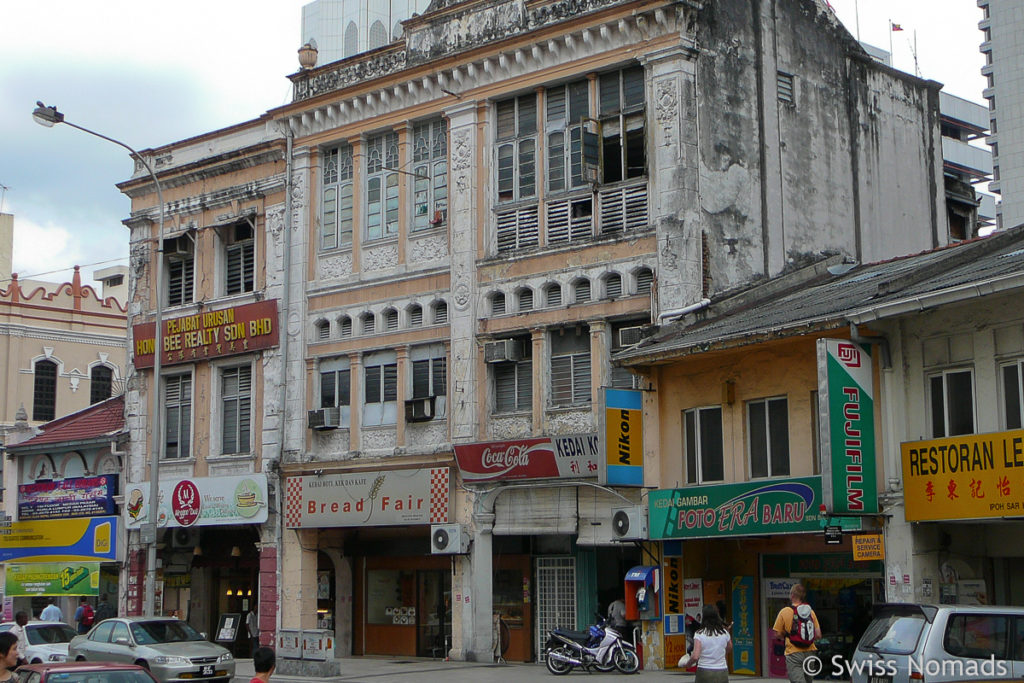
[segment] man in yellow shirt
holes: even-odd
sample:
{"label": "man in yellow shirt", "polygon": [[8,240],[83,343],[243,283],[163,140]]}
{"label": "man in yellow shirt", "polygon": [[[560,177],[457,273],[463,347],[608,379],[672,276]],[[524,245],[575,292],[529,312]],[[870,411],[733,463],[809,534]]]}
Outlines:
{"label": "man in yellow shirt", "polygon": [[[817,651],[813,641],[821,638],[820,626],[815,613],[804,601],[806,590],[799,582],[790,589],[790,606],[784,607],[779,613],[772,628],[780,639],[785,639],[785,652],[787,676],[791,683],[811,683],[813,678],[804,667],[804,661],[813,653]],[[813,638],[802,637],[793,633],[794,620],[809,620],[813,625]]]}

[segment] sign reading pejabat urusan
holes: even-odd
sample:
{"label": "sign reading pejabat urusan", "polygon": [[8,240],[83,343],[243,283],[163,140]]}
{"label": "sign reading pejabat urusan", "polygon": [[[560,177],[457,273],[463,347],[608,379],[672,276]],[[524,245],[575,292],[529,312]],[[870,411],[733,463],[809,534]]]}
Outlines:
{"label": "sign reading pejabat urusan", "polygon": [[825,504],[834,515],[879,512],[876,481],[874,405],[873,396],[873,365],[869,347],[848,340],[834,339],[818,339],[817,344],[819,395],[819,418],[822,460],[822,496]]}

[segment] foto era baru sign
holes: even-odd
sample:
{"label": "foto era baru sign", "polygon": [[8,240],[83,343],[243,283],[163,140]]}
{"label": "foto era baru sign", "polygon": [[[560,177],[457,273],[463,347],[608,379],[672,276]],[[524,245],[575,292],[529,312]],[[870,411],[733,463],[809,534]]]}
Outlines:
{"label": "foto era baru sign", "polygon": [[819,531],[818,507],[821,500],[821,480],[818,476],[782,480],[769,480],[687,488],[654,490],[649,495],[649,531],[651,540],[681,538],[705,538]]}
{"label": "foto era baru sign", "polygon": [[[278,344],[279,333],[277,300],[269,300],[223,309],[202,312],[163,321],[162,347],[164,352],[161,361],[164,366],[233,355],[273,347]],[[133,349],[133,362],[136,368],[146,368],[154,366],[155,324],[151,322],[134,325],[132,329]]]}
{"label": "foto era baru sign", "polygon": [[1011,517],[1024,517],[1024,429],[1002,432],[959,436],[901,444],[906,521],[927,521]]}
{"label": "foto era baru sign", "polygon": [[605,406],[603,412],[604,456],[598,483],[625,486],[643,486],[643,433],[642,392],[638,390],[604,389]]}
{"label": "foto era baru sign", "polygon": [[876,480],[873,384],[873,366],[869,347],[848,340],[820,338],[817,342],[821,450],[822,454],[822,488],[823,500],[833,514],[858,513],[878,513],[878,502]]}
{"label": "foto era baru sign", "polygon": [[357,473],[287,477],[285,484],[285,524],[286,528],[385,526],[444,523],[449,521],[450,475],[448,467],[407,470],[371,471]]}
{"label": "foto era baru sign", "polygon": [[[266,475],[261,472],[247,475],[171,480],[162,480],[159,485],[158,527],[180,527],[237,524],[253,524],[266,522],[268,515],[268,487]],[[125,522],[128,529],[134,529],[149,522],[149,481],[126,486]]]}
{"label": "foto era baru sign", "polygon": [[597,477],[599,450],[599,439],[596,433],[458,445],[454,446],[456,459],[465,482],[472,483],[491,481],[556,478]]}

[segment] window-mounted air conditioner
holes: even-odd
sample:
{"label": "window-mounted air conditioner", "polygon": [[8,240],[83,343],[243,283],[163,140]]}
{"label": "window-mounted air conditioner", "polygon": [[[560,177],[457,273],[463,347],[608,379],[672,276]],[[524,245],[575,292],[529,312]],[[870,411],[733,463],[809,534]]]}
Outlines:
{"label": "window-mounted air conditioner", "polygon": [[492,363],[521,360],[523,356],[522,345],[518,340],[504,340],[486,343],[484,348],[485,362]]}
{"label": "window-mounted air conditioner", "polygon": [[331,407],[308,411],[308,427],[315,430],[326,430],[340,428],[340,408],[336,407]]}
{"label": "window-mounted air conditioner", "polygon": [[626,327],[618,329],[618,347],[628,347],[638,343],[642,340],[643,336],[642,331],[642,326],[636,326]]}
{"label": "window-mounted air conditioner", "polygon": [[419,422],[432,420],[436,415],[436,411],[435,407],[436,401],[435,396],[428,396],[417,398],[409,399],[405,401],[405,413],[407,422]]}

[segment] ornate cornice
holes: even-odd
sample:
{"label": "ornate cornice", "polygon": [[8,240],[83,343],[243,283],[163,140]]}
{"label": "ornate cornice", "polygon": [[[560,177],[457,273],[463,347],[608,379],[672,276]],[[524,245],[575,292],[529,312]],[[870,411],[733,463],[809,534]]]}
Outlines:
{"label": "ornate cornice", "polygon": [[[205,193],[186,197],[165,203],[165,220],[178,216],[192,215],[204,210],[227,207],[236,201],[242,202],[262,198],[275,192],[283,191],[285,186],[285,173],[281,173],[242,184]],[[139,211],[133,212],[132,216],[121,221],[130,228],[143,227],[159,220],[159,207],[154,206]]]}

